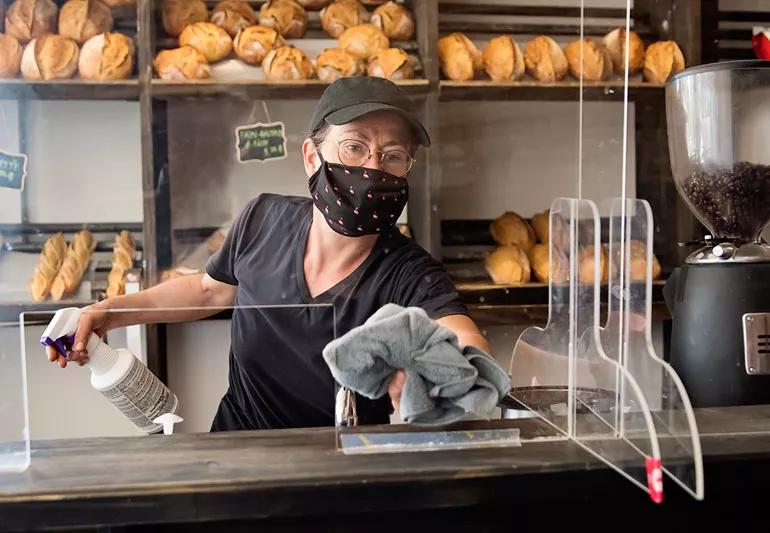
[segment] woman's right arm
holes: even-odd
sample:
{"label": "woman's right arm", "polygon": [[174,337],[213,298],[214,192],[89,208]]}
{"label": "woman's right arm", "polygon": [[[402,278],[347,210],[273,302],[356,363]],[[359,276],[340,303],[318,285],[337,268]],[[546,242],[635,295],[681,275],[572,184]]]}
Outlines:
{"label": "woman's right arm", "polygon": [[102,337],[109,330],[137,324],[166,323],[198,320],[215,314],[225,307],[232,305],[236,290],[236,286],[220,282],[205,274],[191,276],[184,276],[155,286],[149,289],[128,295],[110,298],[84,308],[79,321],[72,352],[65,358],[51,347],[46,347],[49,361],[58,363],[63,369],[69,361],[83,365],[87,360],[86,346],[88,338],[93,331]]}

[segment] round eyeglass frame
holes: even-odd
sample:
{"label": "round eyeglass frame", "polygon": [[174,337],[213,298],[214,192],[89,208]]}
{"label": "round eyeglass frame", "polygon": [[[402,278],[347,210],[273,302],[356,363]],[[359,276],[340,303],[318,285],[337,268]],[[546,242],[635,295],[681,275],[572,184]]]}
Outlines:
{"label": "round eyeglass frame", "polygon": [[[378,150],[372,150],[364,143],[356,139],[342,139],[336,141],[337,145],[337,154],[341,163],[346,166],[361,166],[371,159],[372,155],[375,153],[380,153],[380,164],[384,169],[384,163],[383,159],[385,152]],[[341,144],[349,141],[355,142],[364,146],[367,150],[367,156],[357,165],[351,165],[344,162],[341,152]],[[411,154],[407,153],[408,161],[408,165],[406,171],[400,175],[392,174],[397,177],[403,177],[407,175],[413,166],[416,160]]]}

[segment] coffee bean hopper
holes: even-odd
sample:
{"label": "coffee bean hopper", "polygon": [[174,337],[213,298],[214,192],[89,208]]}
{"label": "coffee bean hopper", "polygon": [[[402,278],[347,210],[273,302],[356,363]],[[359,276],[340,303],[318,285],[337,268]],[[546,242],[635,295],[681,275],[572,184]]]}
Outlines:
{"label": "coffee bean hopper", "polygon": [[694,407],[761,404],[770,404],[770,247],[760,236],[770,221],[770,61],[730,61],[690,68],[674,76],[666,86],[666,104],[670,157],[676,188],[693,213],[710,233],[699,248],[686,259],[686,264],[676,269],[666,284],[664,295],[673,318],[670,362],[684,382]]}

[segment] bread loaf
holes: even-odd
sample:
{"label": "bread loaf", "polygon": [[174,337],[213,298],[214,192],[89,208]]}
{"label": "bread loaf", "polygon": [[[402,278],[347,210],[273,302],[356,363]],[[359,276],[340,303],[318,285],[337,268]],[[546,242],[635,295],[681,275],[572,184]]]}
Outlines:
{"label": "bread loaf", "polygon": [[645,54],[644,67],[644,80],[648,82],[662,84],[666,82],[670,76],[679,72],[685,68],[685,60],[681,51],[676,42],[672,41],[659,41],[649,46]]}
{"label": "bread loaf", "polygon": [[302,7],[308,10],[317,11],[330,4],[331,0],[298,0]]}
{"label": "bread loaf", "polygon": [[47,33],[55,33],[57,26],[57,14],[58,10],[55,3],[51,0],[16,0],[9,7],[5,16],[5,33],[10,36],[16,38],[20,43],[24,44]]}
{"label": "bread loaf", "polygon": [[490,225],[490,232],[494,240],[501,245],[518,245],[526,252],[534,245],[536,240],[534,231],[530,225],[522,218],[514,212],[507,212],[492,221]]}
{"label": "bread loaf", "polygon": [[133,67],[134,43],[129,37],[119,33],[105,33],[91,38],[83,46],[80,53],[78,68],[80,77],[87,80],[105,81],[127,79],[131,74]]}
{"label": "bread loaf", "polygon": [[43,247],[36,266],[29,283],[29,289],[32,299],[37,302],[45,300],[49,294],[51,286],[62,265],[67,249],[66,243],[62,234],[58,233],[48,238]]}
{"label": "bread loaf", "polygon": [[331,48],[323,51],[316,59],[316,68],[319,79],[328,82],[332,82],[342,77],[348,77],[362,75],[365,71],[365,66],[362,60],[347,51],[337,48]]}
{"label": "bread loaf", "polygon": [[602,45],[591,39],[584,39],[572,42],[565,48],[564,52],[568,62],[570,74],[577,79],[580,79],[582,75],[584,81],[590,81],[595,82],[607,80],[612,74],[613,64],[610,55],[606,48]]}
{"label": "bread loaf", "polygon": [[69,0],[62,6],[59,16],[59,34],[72,39],[81,45],[94,36],[111,31],[113,27],[113,19],[111,10],[99,0]]}
{"label": "bread loaf", "polygon": [[531,274],[529,261],[525,252],[519,247],[515,245],[509,245],[505,246],[500,246],[490,253],[486,260],[486,268],[494,283],[504,285],[525,283],[530,281]]}
{"label": "bread loaf", "polygon": [[548,245],[549,241],[549,226],[550,210],[546,210],[536,214],[531,218],[531,225],[536,235],[538,242]]}
{"label": "bread loaf", "polygon": [[[590,245],[583,248],[579,253],[579,282],[583,284],[594,284],[595,262],[594,246]],[[599,258],[600,262],[599,267],[599,279],[600,283],[606,283],[608,279],[608,267],[607,254],[604,247],[600,245]]]}
{"label": "bread loaf", "polygon": [[155,69],[161,79],[173,81],[179,81],[210,78],[211,72],[210,67],[206,60],[205,56],[189,45],[174,49],[161,51],[157,55],[154,62]]}
{"label": "bread loaf", "polygon": [[271,81],[286,81],[310,79],[314,76],[313,64],[302,51],[295,47],[291,46],[284,46],[276,49],[271,50],[265,58],[262,65],[266,78]]}
{"label": "bread loaf", "polygon": [[135,6],[137,2],[134,0],[101,0],[104,4],[111,8],[117,8],[127,6]]}
{"label": "bread loaf", "polygon": [[224,0],[216,5],[212,11],[210,19],[211,22],[221,27],[233,38],[243,28],[257,24],[257,15],[247,2],[240,0]]}
{"label": "bread loaf", "polygon": [[490,40],[484,49],[483,55],[484,69],[493,81],[504,81],[519,80],[524,77],[525,68],[523,55],[518,45],[514,39],[507,35],[501,35]]}
{"label": "bread loaf", "polygon": [[274,29],[259,25],[255,25],[242,29],[235,37],[233,45],[236,56],[242,61],[251,65],[260,66],[268,52],[274,49],[286,45],[285,40]]}
{"label": "bread loaf", "polygon": [[411,11],[401,4],[398,4],[392,1],[389,1],[375,9],[371,17],[371,23],[383,30],[388,39],[403,41],[409,40],[413,38],[415,30],[415,24],[414,17]]}
{"label": "bread loaf", "polygon": [[259,24],[265,26],[270,27],[274,29],[285,38],[299,38],[303,37],[307,29],[308,19],[307,11],[295,0],[268,0],[261,8],[259,14]]}
{"label": "bread loaf", "polygon": [[173,37],[177,37],[181,34],[185,27],[191,24],[208,20],[208,10],[203,0],[164,0],[162,6],[162,22],[165,30],[168,35]]}
{"label": "bread loaf", "polygon": [[361,24],[349,28],[342,34],[339,40],[339,47],[361,59],[368,60],[368,58],[389,47],[389,40],[381,30],[372,24]]}
{"label": "bread loaf", "polygon": [[550,271],[549,252],[548,245],[538,243],[531,248],[528,254],[531,270],[537,280],[543,283],[548,283],[550,275]]}
{"label": "bread loaf", "polygon": [[[628,245],[629,255],[627,259],[629,269],[627,274],[628,278],[631,282],[642,282],[646,280],[647,264],[647,248],[644,242],[636,240],[632,240]],[[650,254],[653,262],[651,272],[651,279],[655,280],[659,278],[661,274],[661,267],[657,258],[652,254]],[[613,267],[614,276],[618,276],[617,271],[621,264],[620,251],[620,246],[614,248]]]}
{"label": "bread loaf", "polygon": [[369,59],[367,72],[369,76],[373,76],[385,78],[393,80],[412,79],[414,76],[414,67],[411,58],[401,48],[388,48],[373,55]]}
{"label": "bread loaf", "polygon": [[365,7],[357,0],[336,0],[321,11],[320,16],[322,28],[333,38],[339,39],[346,30],[357,25],[369,22],[370,18],[369,14]]}
{"label": "bread loaf", "polygon": [[5,34],[0,34],[0,78],[14,78],[18,76],[20,69],[23,49],[17,39]]}
{"label": "bread loaf", "polygon": [[125,294],[125,285],[127,273],[133,266],[133,262],[136,252],[136,246],[134,238],[129,232],[124,230],[117,235],[113,246],[112,269],[108,277],[108,283],[106,293],[108,297],[112,297]]}
{"label": "bread loaf", "polygon": [[[626,52],[626,28],[617,28],[606,35],[603,39],[603,43],[610,54],[614,67],[615,72],[622,74],[625,72]],[[642,70],[644,63],[645,50],[643,41],[636,32],[630,31],[628,34],[628,54],[629,74],[634,74]]]}
{"label": "bread loaf", "polygon": [[46,34],[38,38],[32,40],[25,49],[22,56],[21,70],[24,79],[35,80],[67,79],[73,77],[77,70],[78,66],[79,50],[76,42],[69,38],[58,35]]}
{"label": "bread loaf", "polygon": [[538,81],[549,82],[554,82],[562,80],[567,75],[568,63],[564,53],[560,47],[554,40],[549,37],[540,35],[534,38],[528,42],[525,48],[524,57],[526,69],[529,74]]}
{"label": "bread loaf", "polygon": [[231,52],[233,48],[233,41],[227,32],[223,29],[215,24],[208,22],[197,22],[186,27],[182,32],[179,38],[179,46],[191,46],[203,54],[207,61],[211,63],[219,61],[227,57]]}
{"label": "bread loaf", "polygon": [[76,234],[71,242],[61,267],[54,280],[51,286],[50,292],[53,299],[57,301],[74,293],[79,285],[82,277],[86,270],[90,261],[91,256],[96,246],[96,242],[92,234],[87,230],[82,230]]}
{"label": "bread loaf", "polygon": [[438,43],[438,51],[441,68],[447,78],[457,81],[466,81],[471,80],[480,75],[483,70],[483,56],[470,39],[462,33],[456,32],[441,38]]}

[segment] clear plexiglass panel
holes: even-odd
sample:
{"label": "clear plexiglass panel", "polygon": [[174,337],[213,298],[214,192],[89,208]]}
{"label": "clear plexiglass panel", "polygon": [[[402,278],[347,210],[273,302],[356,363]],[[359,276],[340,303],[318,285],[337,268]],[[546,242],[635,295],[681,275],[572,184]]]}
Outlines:
{"label": "clear plexiglass panel", "polygon": [[521,405],[537,414],[558,430],[557,437],[571,436],[573,426],[575,373],[584,372],[584,368],[575,366],[575,346],[579,333],[591,327],[593,323],[593,294],[582,289],[578,282],[581,272],[580,255],[582,250],[593,245],[595,232],[598,221],[595,208],[590,202],[571,199],[558,199],[553,202],[550,212],[550,234],[549,319],[545,328],[531,327],[524,331],[516,343],[511,363],[512,388],[511,397]]}
{"label": "clear plexiglass panel", "polygon": [[30,460],[30,447],[28,427],[28,408],[24,351],[22,347],[22,337],[18,322],[0,322],[0,473],[10,471],[22,471],[28,467]]}
{"label": "clear plexiglass panel", "polygon": [[[74,437],[131,436],[162,432],[163,427],[156,417],[169,413],[182,417],[173,432],[206,432],[212,427],[219,430],[259,429],[305,426],[334,426],[332,392],[335,385],[321,354],[324,347],[336,337],[335,307],[327,304],[127,309],[96,312],[73,307],[53,312],[24,313],[16,329],[23,331],[25,354],[30,371],[30,430],[34,440]],[[71,345],[73,331],[82,320],[93,320],[109,330],[101,337],[102,348],[96,336],[89,349],[89,362],[84,368],[70,362],[64,368],[49,362],[41,342],[63,346]],[[155,346],[149,343],[142,358],[126,324],[155,323],[163,330],[166,341]],[[165,358],[168,376],[167,387],[147,371],[143,358],[155,364]],[[55,388],[57,397],[66,399],[66,405],[78,408],[50,409],[51,393]],[[249,339],[259,339],[256,344],[244,342],[244,331],[249,331]],[[306,385],[310,382],[319,384],[310,391]],[[288,357],[292,358],[292,365],[279,361]]]}
{"label": "clear plexiglass panel", "polygon": [[[659,441],[663,470],[669,477],[696,498],[702,499],[704,494],[703,468],[698,429],[686,390],[672,367],[656,354],[652,336],[652,281],[659,268],[652,255],[653,219],[651,210],[647,201],[634,199],[617,199],[612,202],[610,222],[609,253],[610,288],[608,292],[609,318],[601,337],[606,353],[632,375],[647,403]],[[622,437],[635,445],[634,427],[622,420],[619,429]],[[647,454],[645,450],[640,447],[639,453]]]}

